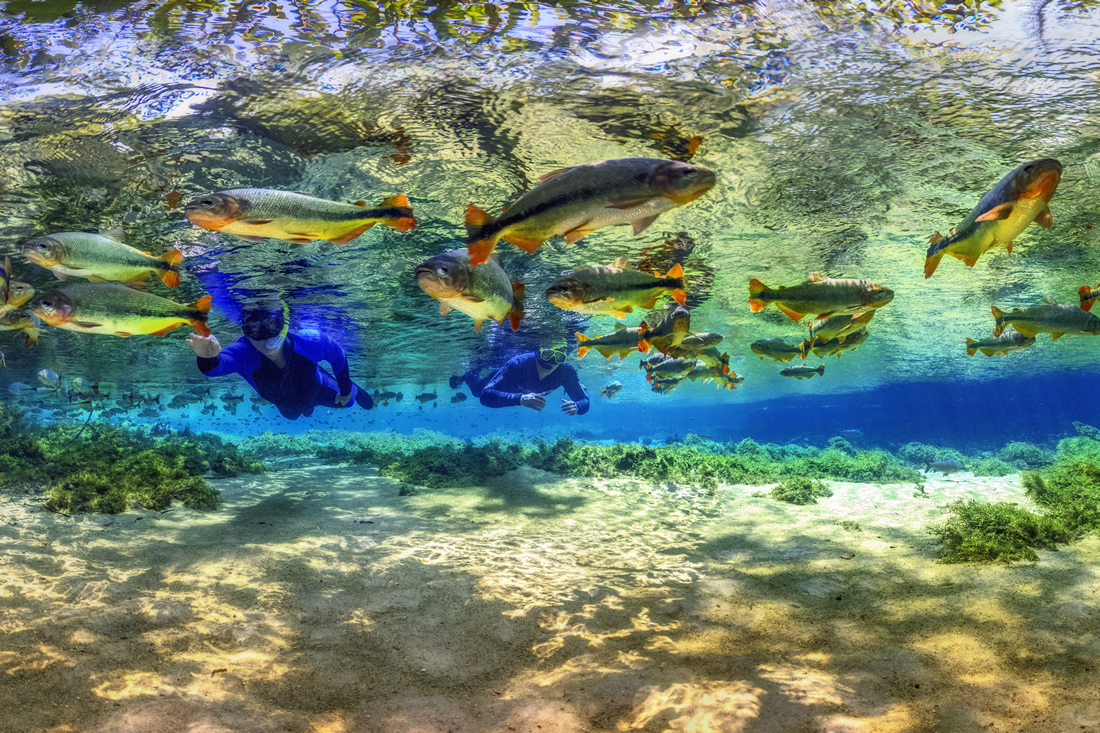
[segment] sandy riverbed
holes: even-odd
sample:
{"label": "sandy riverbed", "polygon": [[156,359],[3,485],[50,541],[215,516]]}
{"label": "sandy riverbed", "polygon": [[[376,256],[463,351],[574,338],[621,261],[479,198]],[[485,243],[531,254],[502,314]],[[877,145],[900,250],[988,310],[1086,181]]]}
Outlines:
{"label": "sandy riverbed", "polygon": [[[933,478],[923,499],[911,487],[829,483],[836,495],[814,506],[795,508],[757,495],[759,488],[725,487],[714,495],[628,480],[563,479],[533,471],[518,471],[482,487],[398,495],[399,484],[360,467],[306,467],[218,482],[226,502],[209,515],[185,510],[67,518],[42,512],[24,497],[0,497],[0,730],[124,733],[275,731],[470,733],[609,731],[869,731],[1100,731],[1100,541],[1095,536],[1029,565],[983,567],[938,565],[925,527],[943,517],[943,504],[962,495],[1025,503],[1017,479]],[[836,520],[856,521],[862,531],[837,526]]]}

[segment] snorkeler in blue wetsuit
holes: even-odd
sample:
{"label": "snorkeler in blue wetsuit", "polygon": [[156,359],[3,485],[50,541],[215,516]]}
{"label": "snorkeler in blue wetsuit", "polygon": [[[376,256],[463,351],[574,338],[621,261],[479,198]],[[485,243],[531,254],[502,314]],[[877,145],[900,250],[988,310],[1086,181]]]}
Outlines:
{"label": "snorkeler in blue wetsuit", "polygon": [[[366,409],[373,408],[373,401],[369,393],[352,382],[345,353],[330,337],[317,331],[302,331],[291,335],[285,308],[260,307],[245,311],[242,323],[243,337],[223,349],[214,336],[203,337],[193,334],[187,341],[196,354],[198,367],[206,376],[211,377],[234,373],[240,374],[262,398],[274,404],[283,416],[289,419],[312,415],[315,407],[346,408],[353,402]],[[327,361],[335,374],[335,378],[318,366],[321,361]]]}
{"label": "snorkeler in blue wetsuit", "polygon": [[495,408],[521,405],[540,412],[546,405],[545,395],[563,386],[570,399],[562,401],[561,410],[569,415],[583,415],[589,410],[590,402],[573,366],[565,363],[566,355],[565,345],[561,345],[518,356],[512,359],[483,381],[476,370],[471,370],[459,377],[450,377],[452,389],[464,381],[473,395],[485,406]]}

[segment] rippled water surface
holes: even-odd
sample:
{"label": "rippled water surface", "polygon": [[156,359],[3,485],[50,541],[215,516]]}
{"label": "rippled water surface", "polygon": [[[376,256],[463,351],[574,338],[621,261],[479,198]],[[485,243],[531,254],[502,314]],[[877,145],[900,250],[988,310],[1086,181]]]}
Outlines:
{"label": "rippled water surface", "polygon": [[[787,2],[435,3],[124,3],[8,2],[0,12],[0,39],[5,55],[0,87],[0,248],[13,259],[16,277],[48,290],[56,279],[22,258],[22,242],[55,231],[122,229],[127,242],[143,250],[184,252],[186,273],[171,297],[188,303],[206,292],[215,297],[211,325],[223,344],[236,338],[240,304],[249,296],[272,292],[290,304],[295,327],[318,326],[332,331],[350,354],[353,376],[371,387],[446,392],[445,378],[470,366],[493,366],[550,338],[610,332],[614,319],[565,312],[549,304],[541,293],[566,270],[627,258],[660,269],[683,261],[693,330],[718,332],[744,385],[734,393],[687,382],[672,396],[651,395],[634,360],[605,362],[596,352],[576,363],[590,392],[617,378],[625,401],[755,401],[793,393],[844,394],[894,382],[1017,379],[1064,369],[1092,369],[1096,346],[1087,335],[1039,343],[1005,358],[967,357],[962,341],[990,333],[990,307],[1036,306],[1043,296],[1074,304],[1078,287],[1098,281],[1095,180],[1100,170],[1100,102],[1095,92],[1100,63],[1100,11],[1090,2],[862,6]],[[571,247],[554,238],[531,256],[504,242],[498,249],[503,269],[527,285],[527,314],[519,333],[490,324],[478,335],[465,315],[439,316],[437,303],[418,289],[411,271],[420,261],[464,243],[463,216],[470,203],[494,212],[555,168],[628,155],[688,159],[716,171],[719,184],[702,199],[664,215],[638,238],[626,226],[601,230]],[[182,216],[182,203],[204,191],[253,186],[305,191],[344,202],[407,193],[421,226],[408,234],[379,226],[346,245],[250,241],[194,227]],[[800,282],[811,271],[879,281],[897,294],[875,317],[866,343],[840,359],[828,357],[825,379],[790,381],[750,352],[747,344],[764,336],[800,341],[807,332],[774,309],[750,313],[746,285],[753,276],[773,286]],[[4,336],[9,377],[31,382],[40,368],[119,384],[169,390],[198,375],[180,329],[163,339],[92,336],[46,329],[39,350],[27,351],[15,334]],[[1051,205],[1054,228],[1028,227],[1011,254],[998,247],[971,269],[948,257],[929,281],[922,271],[929,234],[953,227],[994,183],[1021,161],[1057,157],[1065,172]]]}

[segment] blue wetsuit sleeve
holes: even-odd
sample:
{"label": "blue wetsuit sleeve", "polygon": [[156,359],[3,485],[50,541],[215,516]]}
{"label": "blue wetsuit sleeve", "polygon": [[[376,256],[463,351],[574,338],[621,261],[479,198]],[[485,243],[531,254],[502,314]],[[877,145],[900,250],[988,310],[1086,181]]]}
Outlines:
{"label": "blue wetsuit sleeve", "polygon": [[510,370],[519,366],[513,360],[506,364],[490,377],[482,390],[480,401],[486,407],[497,408],[519,406],[523,393],[507,391],[510,386],[508,377]]}
{"label": "blue wetsuit sleeve", "polygon": [[588,411],[590,404],[589,398],[584,388],[580,383],[576,370],[570,365],[564,365],[562,368],[568,367],[569,371],[563,380],[563,387],[570,398],[578,407],[577,415],[583,415]]}
{"label": "blue wetsuit sleeve", "polygon": [[351,393],[353,383],[350,377],[350,367],[344,351],[336,342],[327,335],[313,330],[299,332],[295,337],[295,350],[313,362],[326,361],[330,365],[338,385],[340,394],[347,395]]}
{"label": "blue wetsuit sleeve", "polygon": [[211,358],[197,357],[198,368],[208,377],[212,377],[235,373],[241,373],[246,360],[239,342],[234,342],[220,351],[219,355]]}

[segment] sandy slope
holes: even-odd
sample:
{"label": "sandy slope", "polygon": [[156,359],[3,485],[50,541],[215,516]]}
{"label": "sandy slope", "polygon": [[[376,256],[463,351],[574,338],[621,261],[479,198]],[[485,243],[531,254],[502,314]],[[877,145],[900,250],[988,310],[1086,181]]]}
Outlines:
{"label": "sandy slope", "polygon": [[[791,507],[756,495],[758,488],[728,487],[711,496],[631,481],[565,480],[531,471],[519,471],[481,488],[398,495],[398,484],[360,468],[303,468],[220,482],[227,504],[212,515],[185,511],[68,518],[44,514],[20,497],[0,499],[0,730],[99,732],[358,731],[452,733],[611,731],[1062,731],[1100,730],[1100,541],[1092,537],[1031,567],[938,566],[924,527],[938,519],[948,498],[968,495],[1023,502],[1016,478],[931,480],[928,498],[915,498],[911,487],[832,484],[836,496],[812,507]],[[862,532],[834,525],[837,518],[858,521]]]}

